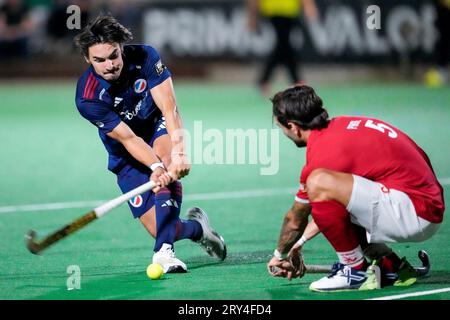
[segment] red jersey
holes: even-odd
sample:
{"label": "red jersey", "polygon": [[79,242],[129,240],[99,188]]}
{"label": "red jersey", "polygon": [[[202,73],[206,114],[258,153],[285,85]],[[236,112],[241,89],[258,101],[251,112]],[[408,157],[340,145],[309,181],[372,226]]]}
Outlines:
{"label": "red jersey", "polygon": [[319,130],[312,130],[307,143],[306,163],[301,172],[300,189],[297,194],[298,200],[307,202],[308,196],[304,189],[308,176],[314,169],[321,168],[358,175],[382,184],[386,187],[398,190],[407,194],[411,200],[418,216],[433,223],[442,223],[445,206],[443,196],[443,190],[435,175],[428,157],[422,149],[410,138],[400,130],[382,121],[370,118],[341,116],[332,119],[327,128]]}

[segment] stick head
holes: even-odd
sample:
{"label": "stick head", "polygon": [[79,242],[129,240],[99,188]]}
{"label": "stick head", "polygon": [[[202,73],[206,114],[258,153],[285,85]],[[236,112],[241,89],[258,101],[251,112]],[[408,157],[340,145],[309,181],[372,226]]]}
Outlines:
{"label": "stick head", "polygon": [[38,254],[41,250],[40,246],[39,245],[36,241],[37,234],[36,231],[32,230],[31,230],[25,235],[26,245],[29,251],[34,254]]}
{"label": "stick head", "polygon": [[428,274],[430,269],[430,262],[429,257],[426,251],[424,250],[420,250],[418,253],[418,257],[421,261],[422,263],[422,267],[417,267],[416,269],[419,275],[420,276],[424,276]]}

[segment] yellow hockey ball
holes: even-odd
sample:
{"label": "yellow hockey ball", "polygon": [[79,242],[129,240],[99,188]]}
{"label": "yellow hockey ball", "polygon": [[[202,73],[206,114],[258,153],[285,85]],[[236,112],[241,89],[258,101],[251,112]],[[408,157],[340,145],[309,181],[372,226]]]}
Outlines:
{"label": "yellow hockey ball", "polygon": [[435,69],[432,69],[427,72],[426,73],[424,77],[424,82],[427,87],[432,88],[438,88],[443,86],[444,82],[444,80],[442,76],[439,72],[439,71]]}
{"label": "yellow hockey ball", "polygon": [[146,271],[147,275],[150,279],[154,280],[162,278],[163,274],[164,274],[163,269],[161,265],[157,263],[153,263],[148,266]]}

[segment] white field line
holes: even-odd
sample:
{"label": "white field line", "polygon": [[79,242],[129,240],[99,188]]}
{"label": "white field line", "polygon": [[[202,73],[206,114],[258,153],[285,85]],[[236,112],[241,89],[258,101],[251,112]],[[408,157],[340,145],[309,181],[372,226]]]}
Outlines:
{"label": "white field line", "polygon": [[[192,194],[184,195],[182,199],[190,201],[213,200],[235,199],[272,196],[285,195],[291,194],[294,198],[297,188],[274,188],[272,189],[259,189],[236,191],[227,192],[205,193]],[[0,207],[0,214],[7,213],[22,212],[26,212],[33,211],[31,212],[43,211],[58,210],[74,208],[94,208],[106,202],[108,200],[95,200],[93,201],[60,202],[56,203],[34,204],[24,205],[4,206]],[[438,179],[443,186],[450,184],[450,177],[449,177]]]}
{"label": "white field line", "polygon": [[[292,195],[293,198],[297,190],[296,188],[275,188],[271,189],[258,189],[226,192],[206,193],[189,194],[183,196],[183,201],[189,200],[189,201],[212,200],[237,199],[245,198],[262,197],[285,195]],[[55,203],[37,204],[6,206],[0,207],[0,214],[33,211],[31,212],[43,211],[58,210],[74,208],[94,208],[106,202],[108,200],[96,200],[94,201],[61,202]]]}
{"label": "white field line", "polygon": [[73,208],[77,208],[90,207],[94,208],[105,202],[103,201],[78,201],[76,202],[61,202],[57,203],[35,204],[24,205],[6,206],[0,207],[0,214],[5,213],[21,212],[32,211],[38,211],[57,210]]}
{"label": "white field line", "polygon": [[365,300],[390,300],[401,299],[406,298],[419,296],[430,295],[439,293],[448,292],[450,291],[450,288],[441,288],[443,289],[428,290],[430,291],[415,292],[403,294],[388,296],[375,298],[367,299]]}

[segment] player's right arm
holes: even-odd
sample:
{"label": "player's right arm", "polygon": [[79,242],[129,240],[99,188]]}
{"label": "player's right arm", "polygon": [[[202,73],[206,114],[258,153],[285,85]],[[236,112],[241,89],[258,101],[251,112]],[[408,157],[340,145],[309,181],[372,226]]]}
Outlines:
{"label": "player's right arm", "polygon": [[[270,273],[274,276],[288,277],[289,281],[293,277],[302,277],[305,272],[303,258],[301,252],[303,244],[317,235],[320,231],[313,219],[309,220],[309,216],[311,213],[311,206],[307,198],[306,189],[302,185],[297,195],[296,200],[290,210],[286,214],[281,229],[277,247],[272,258],[267,265]],[[271,271],[275,267],[276,272]]]}
{"label": "player's right arm", "polygon": [[275,250],[273,258],[269,261],[268,265],[269,273],[275,266],[279,271],[275,272],[271,272],[273,276],[291,277],[292,273],[295,269],[288,260],[288,254],[294,245],[301,237],[303,235],[308,223],[309,216],[311,212],[311,207],[308,203],[295,201],[290,210],[286,214],[281,229],[276,250]]}
{"label": "player's right arm", "polygon": [[311,207],[309,203],[304,203],[295,201],[293,205],[290,210],[286,213],[281,229],[278,242],[277,250],[283,255],[287,254],[292,247],[300,238],[303,234],[308,224],[308,218],[311,212]]}

